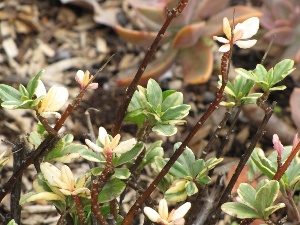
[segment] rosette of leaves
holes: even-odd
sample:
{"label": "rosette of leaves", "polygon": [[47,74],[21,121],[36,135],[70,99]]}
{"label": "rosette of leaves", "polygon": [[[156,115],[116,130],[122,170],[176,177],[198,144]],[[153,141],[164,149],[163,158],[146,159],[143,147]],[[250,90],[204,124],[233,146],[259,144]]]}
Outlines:
{"label": "rosette of leaves", "polygon": [[147,88],[141,87],[143,86],[138,86],[138,90],[134,94],[129,105],[127,110],[128,112],[125,118],[126,121],[130,121],[135,123],[141,128],[147,129],[151,129],[161,135],[165,136],[169,136],[174,135],[177,131],[176,125],[180,125],[185,123],[184,117],[188,115],[191,106],[183,103],[183,94],[174,90],[170,90],[162,91],[158,83],[154,79],[150,79],[147,84]]}
{"label": "rosette of leaves", "polygon": [[[250,172],[257,175],[261,173],[268,177],[269,179],[273,178],[277,170],[277,151],[272,152],[268,157],[266,157],[263,150],[257,147],[253,152],[250,159],[249,158],[248,164],[250,167]],[[280,183],[280,189],[283,194],[286,195],[286,189],[293,193],[300,189],[299,185],[300,177],[300,160],[299,156],[295,156],[288,168],[285,172],[280,180],[279,185]],[[282,164],[287,159],[290,154],[292,150],[292,146],[285,146],[282,155]]]}
{"label": "rosette of leaves", "polygon": [[261,9],[261,11],[263,14],[260,21],[262,26],[268,31],[264,34],[264,38],[270,41],[275,36],[274,43],[285,48],[283,52],[282,50],[280,56],[281,59],[288,58],[295,60],[296,64],[298,64],[300,59],[299,51],[300,47],[300,41],[299,37],[300,31],[300,2],[296,0],[283,0],[285,1],[277,0],[264,0]]}
{"label": "rosette of leaves", "polygon": [[225,203],[220,207],[223,211],[232,216],[242,219],[250,218],[261,219],[267,221],[269,220],[269,216],[277,210],[286,206],[284,203],[279,203],[274,205],[274,201],[276,200],[279,190],[279,185],[278,181],[272,180],[271,181],[264,179],[258,183],[256,189],[250,185],[246,183],[241,183],[237,191],[240,201],[241,202],[229,202]]}
{"label": "rosette of leaves", "polygon": [[[228,81],[224,91],[230,100],[227,102],[222,101],[220,104],[227,107],[232,108],[233,106],[237,106],[251,104],[255,103],[258,97],[259,97],[263,94],[259,93],[249,93],[253,87],[254,85],[254,81],[246,78],[242,76],[239,75],[235,77],[235,78],[232,82]],[[222,77],[220,76],[219,75],[220,80],[219,81],[219,86],[221,86],[222,81]]]}
{"label": "rosette of leaves", "polygon": [[[161,75],[169,69],[176,61],[181,67],[185,83],[193,84],[204,83],[210,78],[213,67],[213,55],[212,46],[216,44],[212,40],[212,36],[222,34],[222,21],[224,17],[232,18],[234,7],[227,7],[229,0],[190,0],[180,16],[173,20],[169,26],[166,33],[163,38],[162,43],[168,43],[165,51],[155,60],[149,64],[140,82],[145,83],[150,78],[155,78]],[[123,3],[133,8],[128,15],[131,20],[131,24],[140,30],[135,30],[117,25],[115,29],[119,36],[128,42],[148,48],[155,38],[159,30],[167,17],[166,8],[171,9],[177,6],[179,1],[169,0],[127,0]],[[241,22],[251,17],[260,17],[261,13],[257,10],[246,6],[235,6],[235,12],[234,19],[235,23]],[[116,82],[122,85],[127,85],[132,80],[132,76],[120,77]],[[128,73],[133,74],[133,70]]]}
{"label": "rosette of leaves", "polygon": [[[208,172],[212,169],[219,163],[224,159],[211,158],[206,161],[202,159],[196,159],[194,153],[190,148],[186,147],[186,148],[182,154],[172,166],[167,174],[173,178],[164,180],[164,183],[159,186],[162,190],[166,190],[164,196],[165,200],[177,202],[186,200],[187,196],[191,196],[197,193],[200,186],[208,184],[212,179],[208,176]],[[156,157],[155,162],[156,166],[161,170],[163,166],[167,163],[169,159],[164,159],[160,157]],[[176,143],[174,146],[174,152],[180,147],[181,143]],[[167,183],[168,180],[172,182]]]}
{"label": "rosette of leaves", "polygon": [[0,100],[2,101],[1,106],[8,109],[30,109],[34,110],[39,103],[43,96],[41,96],[37,98],[35,95],[36,90],[40,81],[40,79],[44,71],[45,70],[42,70],[34,77],[29,81],[26,87],[24,85],[20,84],[18,89],[16,89],[8,85],[2,84],[0,84]]}
{"label": "rosette of leaves", "polygon": [[254,82],[258,87],[262,88],[264,92],[270,92],[274,91],[283,90],[287,87],[283,85],[279,86],[274,86],[295,70],[294,65],[294,61],[290,59],[284,59],[278,63],[272,68],[267,71],[265,67],[263,65],[259,64],[258,64],[254,70],[246,70],[242,68],[239,68],[235,69],[236,72],[247,79],[254,81]]}

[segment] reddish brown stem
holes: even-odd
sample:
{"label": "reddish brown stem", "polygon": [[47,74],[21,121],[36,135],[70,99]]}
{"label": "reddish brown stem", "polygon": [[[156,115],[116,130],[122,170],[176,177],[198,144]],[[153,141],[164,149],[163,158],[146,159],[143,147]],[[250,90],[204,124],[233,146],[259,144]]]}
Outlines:
{"label": "reddish brown stem", "polygon": [[[168,172],[172,166],[179,157],[183,152],[188,144],[205,122],[218,106],[222,98],[226,84],[227,78],[227,73],[228,69],[222,70],[222,84],[218,92],[216,97],[207,110],[192,129],[190,133],[182,143],[180,147],[176,150],[170,159],[154,180],[140,197],[136,201],[127,214],[122,223],[122,225],[131,225],[133,218],[135,214],[139,208],[149,197],[155,188]],[[222,60],[227,60],[230,54],[230,51],[223,54]],[[226,65],[223,64],[222,66],[226,68]],[[229,62],[228,65],[229,68]]]}
{"label": "reddish brown stem", "polygon": [[79,218],[82,225],[88,225],[87,221],[86,223],[83,207],[81,201],[78,195],[73,195],[73,198],[75,202],[78,215]]}
{"label": "reddish brown stem", "polygon": [[98,180],[94,180],[92,181],[91,198],[91,204],[92,212],[96,219],[103,225],[107,225],[106,221],[105,220],[100,211],[100,209],[98,201],[98,190],[99,182]]}
{"label": "reddish brown stem", "polygon": [[299,151],[300,147],[300,142],[298,142],[298,143],[286,160],[282,166],[277,171],[273,178],[273,180],[275,180],[279,181],[290,164],[296,155]]}
{"label": "reddish brown stem", "polygon": [[[112,154],[114,154],[110,151],[107,151],[106,154],[106,164],[104,169],[99,177],[99,179],[98,180],[94,179],[92,182],[91,201],[91,205],[93,214],[102,225],[106,225],[107,224],[105,220],[100,211],[100,207],[98,201],[98,195],[100,186],[102,187],[105,182],[107,176],[112,168]],[[105,147],[104,152],[106,149]]]}
{"label": "reddish brown stem", "polygon": [[113,125],[112,126],[112,136],[113,136],[117,135],[120,131],[121,125],[125,115],[125,113],[127,109],[131,99],[135,91],[139,81],[144,72],[145,71],[150,60],[154,54],[156,50],[158,45],[165,33],[171,21],[175,18],[180,15],[180,14],[183,10],[188,2],[188,0],[180,0],[178,6],[170,11],[167,11],[167,18],[152,44],[148,49],[142,62],[139,67],[133,80],[129,86],[128,86],[124,99],[119,108],[117,112],[117,117]]}

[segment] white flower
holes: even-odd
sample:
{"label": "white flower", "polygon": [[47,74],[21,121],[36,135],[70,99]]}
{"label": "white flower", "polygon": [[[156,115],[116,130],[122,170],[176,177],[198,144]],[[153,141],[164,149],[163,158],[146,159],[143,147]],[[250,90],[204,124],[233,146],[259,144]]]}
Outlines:
{"label": "white flower", "polygon": [[156,211],[149,207],[144,207],[144,212],[149,219],[153,222],[159,223],[163,225],[183,225],[185,222],[184,218],[183,218],[190,208],[192,203],[188,202],[187,202],[175,210],[173,209],[169,215],[168,211],[168,207],[167,203],[165,199],[161,199],[158,209],[158,214]]}
{"label": "white flower", "polygon": [[219,48],[220,53],[221,52],[228,52],[230,49],[230,44],[236,44],[238,47],[243,48],[249,48],[253,46],[258,41],[254,39],[252,40],[247,40],[257,33],[259,26],[259,18],[257,17],[252,17],[246,20],[242,23],[238,23],[235,27],[233,31],[233,38],[232,40],[231,32],[231,28],[228,20],[225,16],[225,18],[223,18],[223,30],[227,38],[227,39],[222,37],[214,36],[213,35],[213,39],[225,44]]}
{"label": "white flower", "polygon": [[[90,78],[90,72],[88,70],[84,73],[82,70],[78,70],[76,74],[75,79],[80,85],[82,89],[84,88],[93,77],[92,75]],[[98,87],[98,83],[92,83],[88,85],[87,89],[97,89]]]}
{"label": "white flower", "polygon": [[110,151],[114,153],[121,154],[126,152],[132,149],[136,143],[136,142],[135,138],[130,139],[119,143],[121,137],[120,134],[118,134],[111,140],[105,129],[106,128],[101,127],[99,128],[98,139],[103,146],[104,147],[101,147],[92,142],[88,139],[85,139],[85,141],[88,146],[88,147],[97,152],[103,152],[104,149],[108,149]]}
{"label": "white flower", "polygon": [[38,112],[42,117],[47,118],[53,115],[58,118],[60,118],[60,114],[56,111],[60,110],[61,108],[66,102],[68,98],[69,94],[67,89],[63,87],[52,86],[49,90],[47,94],[46,91],[44,84],[40,81],[36,90],[35,93],[37,97],[44,96],[38,105]]}
{"label": "white flower", "polygon": [[76,183],[73,174],[69,167],[65,165],[62,166],[61,170],[49,163],[46,162],[41,164],[41,170],[45,178],[50,185],[58,187],[61,192],[65,195],[76,195],[80,194],[86,197],[90,197],[90,190],[84,186],[86,182],[85,180],[85,176],[80,177]]}

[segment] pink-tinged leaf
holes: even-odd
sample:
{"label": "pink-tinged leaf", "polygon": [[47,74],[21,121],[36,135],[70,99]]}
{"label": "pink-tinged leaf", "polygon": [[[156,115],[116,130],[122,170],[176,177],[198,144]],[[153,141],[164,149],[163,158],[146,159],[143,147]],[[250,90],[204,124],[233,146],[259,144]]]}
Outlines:
{"label": "pink-tinged leaf", "polygon": [[202,36],[204,25],[205,27],[205,22],[200,22],[190,25],[184,26],[177,34],[174,39],[173,43],[173,47],[176,48],[185,48],[190,47],[197,43],[197,42],[199,38],[201,34]]}
{"label": "pink-tinged leaf", "polygon": [[204,19],[209,17],[215,14],[223,9],[228,6],[229,0],[217,1],[207,0],[203,0],[198,4],[199,6],[199,8],[197,10],[198,13],[195,15],[194,20]]}
{"label": "pink-tinged leaf", "polygon": [[150,20],[161,26],[161,24],[163,24],[166,18],[166,13],[164,8],[160,9],[161,8],[147,7],[139,7],[135,9],[141,14],[141,15]]}
{"label": "pink-tinged leaf", "polygon": [[204,29],[204,33],[206,36],[210,36],[219,35],[223,33],[223,26],[222,22],[224,17],[228,18],[231,25],[232,27],[232,22],[233,12],[235,8],[234,21],[235,25],[244,21],[249,18],[254,17],[261,17],[262,13],[259,11],[253,8],[245,6],[237,5],[239,6],[230,7],[218,13],[213,16],[208,20]]}
{"label": "pink-tinged leaf", "polygon": [[299,131],[300,129],[300,88],[294,88],[294,89],[290,97],[290,102],[291,112],[292,118],[295,124]]}
{"label": "pink-tinged leaf", "polygon": [[[199,2],[199,0],[189,0],[189,1],[185,8],[182,12],[179,17],[175,18],[170,25],[172,27],[179,27],[179,28],[189,24],[192,22],[193,14],[195,11],[195,7],[196,9]],[[173,0],[167,5],[168,10],[169,9],[171,9],[177,6],[178,2]]]}
{"label": "pink-tinged leaf", "polygon": [[[143,85],[147,83],[147,81],[151,78],[155,79],[166,72],[171,66],[174,62],[177,55],[177,50],[176,50],[172,48],[167,49],[162,55],[150,63],[148,64],[147,68],[141,78],[139,82],[139,84]],[[127,75],[118,78],[116,81],[117,84],[125,86],[129,85],[133,79],[137,70],[137,68],[132,68]]]}
{"label": "pink-tinged leaf", "polygon": [[299,63],[300,61],[300,42],[295,42],[293,43],[286,48],[284,52],[281,56],[281,59],[285,59],[287,58],[292,59],[296,62],[294,63]]}
{"label": "pink-tinged leaf", "polygon": [[181,49],[179,53],[178,63],[181,65],[183,74],[184,76],[184,82],[190,84],[196,84],[203,83],[207,82],[211,75],[213,67],[213,53],[211,49],[208,45],[206,45],[202,39],[198,39],[200,40],[193,46],[189,48]]}
{"label": "pink-tinged leaf", "polygon": [[296,32],[294,28],[290,27],[281,27],[277,28],[274,28],[265,34],[264,37],[265,38],[270,41],[274,36],[275,35],[274,43],[283,46],[290,45],[294,40],[296,36]]}
{"label": "pink-tinged leaf", "polygon": [[[155,32],[140,31],[127,29],[128,28],[124,28],[118,25],[114,26],[114,27],[117,34],[126,41],[132,43],[136,45],[144,46],[145,47],[149,47],[152,43],[157,35],[157,33]],[[170,36],[167,32],[163,37],[161,41],[163,43],[167,41],[169,36]]]}
{"label": "pink-tinged leaf", "polygon": [[60,1],[64,4],[71,4],[78,5],[78,6],[86,8],[93,11],[93,18],[95,22],[106,25],[112,27],[117,24],[117,16],[116,16],[120,11],[120,9],[119,8],[115,8],[103,9],[100,5],[97,0],[62,0]]}

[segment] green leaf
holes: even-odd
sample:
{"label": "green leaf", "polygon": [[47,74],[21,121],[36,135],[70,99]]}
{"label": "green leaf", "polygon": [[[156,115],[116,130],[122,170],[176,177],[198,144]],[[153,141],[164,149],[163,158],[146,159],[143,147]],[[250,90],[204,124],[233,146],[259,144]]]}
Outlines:
{"label": "green leaf", "polygon": [[152,144],[151,145],[147,150],[145,155],[143,163],[143,167],[148,164],[153,163],[154,161],[155,156],[163,157],[164,153],[164,151],[162,147],[161,148],[162,141],[157,141]]}
{"label": "green leaf", "polygon": [[269,89],[270,93],[272,91],[281,91],[286,89],[286,86],[284,85],[279,86],[273,87]]}
{"label": "green leaf", "polygon": [[285,204],[283,203],[279,203],[273,206],[271,206],[265,209],[264,213],[264,217],[265,219],[269,218],[270,215],[279,209],[284,208],[285,206]]}
{"label": "green leaf", "polygon": [[116,167],[125,163],[137,157],[144,148],[144,144],[142,142],[138,142],[131,150],[122,154],[118,157],[113,158],[113,162],[112,162],[115,167]]}
{"label": "green leaf", "polygon": [[237,68],[236,67],[235,72],[244,77],[247,79],[249,79],[255,81],[256,81],[256,76],[255,78],[254,74],[249,71],[246,70],[242,68]]}
{"label": "green leaf", "polygon": [[130,112],[126,114],[125,119],[124,117],[125,121],[133,122],[137,124],[138,126],[142,126],[143,125],[146,118],[146,114],[145,116],[143,109],[137,109],[135,110]]}
{"label": "green leaf", "polygon": [[162,104],[162,91],[159,85],[155,80],[151,79],[149,79],[147,86],[147,98],[149,102],[152,106],[156,108],[160,105]]}
{"label": "green leaf", "polygon": [[176,120],[181,119],[187,116],[191,107],[190,105],[182,104],[183,105],[174,106],[167,109],[163,114],[161,118],[162,121],[172,120]]}
{"label": "green leaf", "polygon": [[240,184],[238,189],[237,191],[239,196],[244,203],[245,204],[250,207],[254,209],[256,208],[256,204],[255,200],[256,190],[250,185],[246,183],[241,183],[243,184]]}
{"label": "green leaf", "polygon": [[204,169],[205,165],[205,161],[203,159],[200,159],[196,160],[193,164],[193,177],[195,177]]}
{"label": "green leaf", "polygon": [[11,219],[7,225],[18,225],[13,218],[12,221]]}
{"label": "green leaf", "polygon": [[127,111],[130,112],[134,111],[138,109],[141,109],[142,108],[139,102],[139,96],[138,91],[135,91],[133,96],[128,107]]}
{"label": "green leaf", "polygon": [[255,195],[256,209],[259,211],[263,213],[264,212],[266,208],[270,207],[277,197],[279,189],[279,185],[278,181],[272,180],[271,180],[258,190],[256,196]]}
{"label": "green leaf", "polygon": [[185,186],[186,182],[187,181],[179,180],[178,180],[166,191],[164,197],[167,201],[176,202],[183,201],[187,198],[187,194]]}
{"label": "green leaf", "polygon": [[211,182],[211,178],[209,176],[205,175],[204,176],[202,175],[201,177],[197,177],[196,180],[196,182],[200,184],[201,185],[205,185]]}
{"label": "green leaf", "polygon": [[27,89],[21,84],[19,86],[19,91],[23,98],[26,97],[27,97],[27,100],[29,98]]}
{"label": "green leaf", "polygon": [[43,200],[50,201],[57,200],[62,202],[65,203],[65,199],[58,195],[54,193],[50,192],[43,192],[37,193],[33,192],[29,192],[21,196],[19,203],[20,205],[26,203],[26,202],[30,202],[39,200]]}
{"label": "green leaf", "polygon": [[[259,64],[258,63],[254,71],[253,72],[257,77],[257,79],[253,81],[256,81],[254,82],[260,81],[264,81],[268,75],[267,76],[268,72],[263,65]],[[268,74],[271,75],[273,74]]]}
{"label": "green leaf", "polygon": [[16,89],[10,86],[4,84],[0,84],[0,98],[3,102],[8,101],[13,101],[17,102],[20,101],[21,95],[21,93]]}
{"label": "green leaf", "polygon": [[234,202],[227,202],[222,205],[221,208],[224,212],[232,216],[242,219],[251,218],[255,218],[260,219],[261,217],[255,210],[251,208],[246,205],[240,203]]}
{"label": "green leaf", "polygon": [[170,95],[177,92],[178,91],[172,90],[167,90],[162,92],[163,97],[163,101]]}
{"label": "green leaf", "polygon": [[[195,161],[195,156],[193,152],[190,148],[186,147],[182,154],[180,156],[177,160],[182,166],[185,171],[186,169],[187,174],[189,174],[189,176],[193,177],[194,172],[193,169],[193,164]],[[179,142],[174,145],[174,152],[180,147],[182,143]]]}
{"label": "green leaf", "polygon": [[174,92],[176,93],[171,94],[167,97],[165,99],[162,104],[162,112],[164,112],[169,108],[170,108],[174,106],[181,105],[183,102],[183,94],[179,92]]}
{"label": "green leaf", "polygon": [[88,150],[87,145],[77,144],[72,143],[67,145],[65,140],[61,142],[63,143],[61,145],[60,142],[55,147],[55,148],[50,151],[45,157],[47,161],[57,161],[66,163],[70,163],[70,160],[77,158],[79,158],[79,151],[84,150]]}
{"label": "green leaf", "polygon": [[114,169],[115,171],[114,176],[119,179],[128,179],[130,177],[130,173],[129,169],[125,168],[116,168]]}
{"label": "green leaf", "polygon": [[83,150],[79,150],[78,154],[79,152],[80,156],[88,160],[89,161],[96,162],[100,162],[105,163],[105,160],[104,159],[100,157],[100,155],[96,153],[91,150],[87,149],[81,149]]}
{"label": "green leaf", "polygon": [[39,81],[44,72],[44,70],[41,70],[36,76],[31,79],[30,80],[27,85],[28,97],[31,99],[36,90],[36,89],[38,86]]}
{"label": "green leaf", "polygon": [[290,59],[285,59],[275,65],[274,69],[274,73],[272,82],[272,86],[277,83],[281,81],[294,70],[296,69],[294,67],[293,69],[294,63],[294,61]]}
{"label": "green leaf", "polygon": [[22,105],[22,102],[17,100],[15,101],[6,101],[1,103],[1,105],[3,108],[12,109],[16,109],[21,103]]}
{"label": "green leaf", "polygon": [[[185,167],[177,161],[172,165],[172,166],[170,170],[169,169],[169,173],[173,175],[174,177],[179,178],[183,178],[187,176],[191,176],[191,174],[187,171]],[[168,160],[166,160],[165,163],[166,164]]]}
{"label": "green leaf", "polygon": [[29,136],[29,140],[31,144],[32,143],[35,147],[38,147],[41,143],[43,140],[41,136],[37,131],[32,131],[34,132],[30,132]]}
{"label": "green leaf", "polygon": [[120,179],[114,178],[107,182],[98,196],[98,202],[101,203],[107,202],[112,200],[118,197],[124,190],[126,186],[126,184],[122,181]]}
{"label": "green leaf", "polygon": [[186,187],[186,191],[188,196],[191,196],[197,193],[198,191],[198,189],[195,183],[191,181],[188,181],[185,186]]}
{"label": "green leaf", "polygon": [[166,136],[171,136],[177,133],[177,128],[175,126],[168,124],[159,124],[155,125],[152,129],[153,132],[157,132],[159,135]]}

